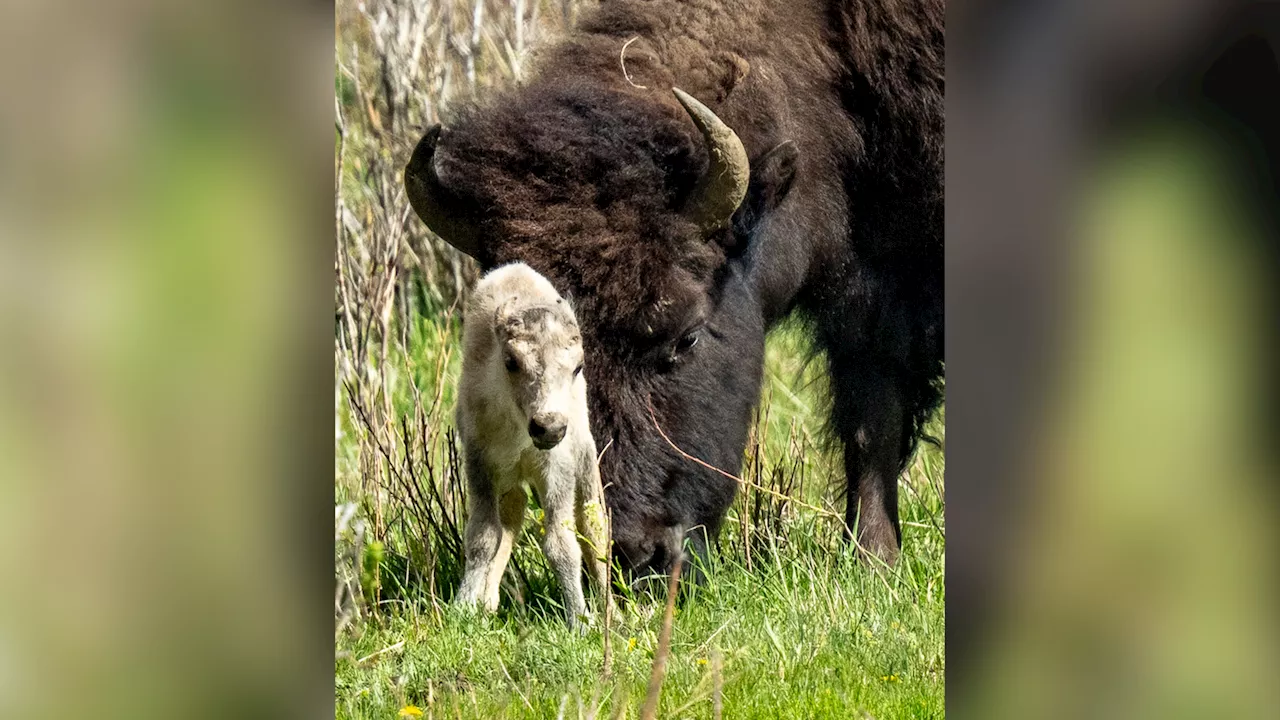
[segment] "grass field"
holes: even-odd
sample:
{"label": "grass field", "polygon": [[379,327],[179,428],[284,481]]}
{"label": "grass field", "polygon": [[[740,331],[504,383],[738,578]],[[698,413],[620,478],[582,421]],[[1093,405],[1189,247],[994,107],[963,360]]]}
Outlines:
{"label": "grass field", "polygon": [[[850,718],[926,718],[943,716],[944,628],[943,458],[938,448],[923,445],[903,482],[904,553],[892,570],[858,563],[844,547],[834,518],[759,489],[790,495],[829,512],[837,510],[835,456],[821,448],[821,362],[804,365],[803,334],[790,325],[770,337],[764,402],[743,467],[748,486],[730,512],[705,584],[691,589],[675,610],[658,718]],[[392,479],[369,477],[369,431],[343,391],[339,396],[337,501],[358,506],[356,517],[383,517],[382,531],[365,522],[359,550],[349,521],[338,539],[362,588],[351,596],[337,636],[336,695],[338,718],[393,718],[401,711],[445,718],[639,717],[663,619],[664,593],[630,597],[610,628],[609,672],[601,623],[583,636],[572,634],[561,621],[557,588],[536,544],[536,522],[527,525],[498,615],[474,615],[448,605],[461,572],[448,523],[460,523],[457,467],[451,467],[448,432],[427,432],[435,441],[416,471],[420,483],[431,472],[440,492],[421,506],[436,519],[416,517],[416,500],[396,495],[393,463],[383,470]],[[449,349],[457,330],[419,318],[407,357],[387,361],[403,368],[389,383],[392,413],[423,423],[448,424],[457,358]],[[386,448],[407,475],[415,460]],[[435,403],[435,414],[415,402]]]}

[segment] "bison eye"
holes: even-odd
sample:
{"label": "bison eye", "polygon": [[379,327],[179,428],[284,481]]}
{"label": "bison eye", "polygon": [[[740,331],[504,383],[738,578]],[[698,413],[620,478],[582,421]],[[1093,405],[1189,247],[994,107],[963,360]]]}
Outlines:
{"label": "bison eye", "polygon": [[505,366],[508,371],[512,373],[518,372],[520,368],[518,361],[512,356],[507,356],[505,360]]}
{"label": "bison eye", "polygon": [[573,376],[578,377],[581,373],[583,369],[582,363],[580,364],[573,370]]}
{"label": "bison eye", "polygon": [[680,354],[686,352],[693,348],[699,342],[699,334],[696,330],[682,336],[677,342],[675,346],[675,353]]}

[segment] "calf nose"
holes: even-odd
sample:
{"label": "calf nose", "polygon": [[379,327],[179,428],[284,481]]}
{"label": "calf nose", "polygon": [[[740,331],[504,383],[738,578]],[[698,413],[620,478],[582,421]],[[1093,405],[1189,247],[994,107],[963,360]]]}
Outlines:
{"label": "calf nose", "polygon": [[561,415],[538,415],[531,419],[528,428],[528,432],[535,446],[541,449],[549,449],[555,446],[564,438],[567,428],[567,422]]}

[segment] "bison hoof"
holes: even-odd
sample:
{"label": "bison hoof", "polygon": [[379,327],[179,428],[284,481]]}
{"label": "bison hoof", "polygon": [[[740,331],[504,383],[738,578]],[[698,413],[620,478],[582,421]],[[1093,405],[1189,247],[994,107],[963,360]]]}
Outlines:
{"label": "bison hoof", "polygon": [[857,547],[859,557],[873,565],[883,564],[892,567],[895,563],[901,551],[896,536],[892,529],[873,527],[861,528],[858,534]]}
{"label": "bison hoof", "polygon": [[881,543],[874,543],[870,545],[862,544],[860,550],[860,554],[864,559],[873,564],[883,564],[891,567],[895,564],[900,552],[896,543],[887,544]]}

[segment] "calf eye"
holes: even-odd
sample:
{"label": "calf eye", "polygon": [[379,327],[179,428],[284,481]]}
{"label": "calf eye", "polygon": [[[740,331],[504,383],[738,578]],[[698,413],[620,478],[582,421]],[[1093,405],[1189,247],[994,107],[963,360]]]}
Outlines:
{"label": "calf eye", "polygon": [[505,360],[505,366],[508,371],[514,373],[519,371],[520,367],[518,362],[515,358],[511,356],[507,356]]}
{"label": "calf eye", "polygon": [[583,369],[583,367],[580,363],[574,370],[573,372],[573,376],[576,377],[580,375]]}

